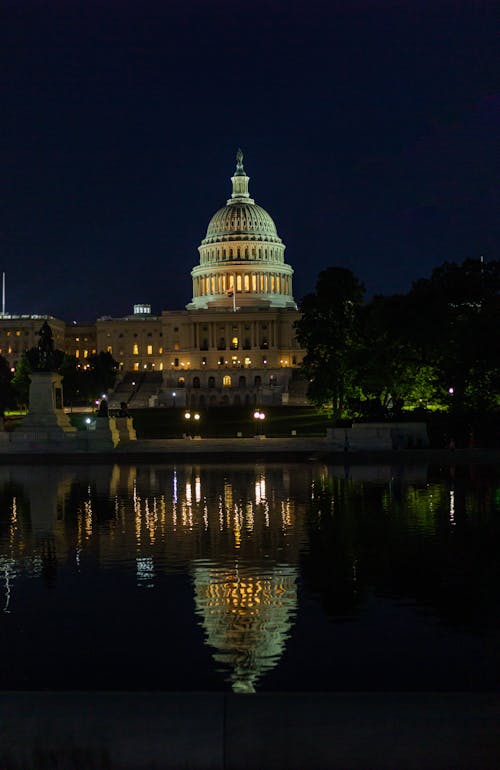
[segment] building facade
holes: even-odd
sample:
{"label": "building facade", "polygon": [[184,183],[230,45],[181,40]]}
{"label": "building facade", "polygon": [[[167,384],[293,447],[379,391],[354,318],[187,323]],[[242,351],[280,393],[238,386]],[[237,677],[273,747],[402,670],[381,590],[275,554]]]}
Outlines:
{"label": "building facade", "polygon": [[[299,316],[292,289],[293,268],[284,261],[285,247],[269,214],[250,197],[249,180],[243,166],[243,155],[239,149],[232,184],[231,198],[210,219],[205,237],[199,247],[199,263],[192,268],[193,296],[186,309],[175,311],[165,310],[159,315],[152,315],[148,304],[135,305],[133,314],[121,318],[101,317],[92,325],[65,324],[57,319],[47,318],[54,331],[56,344],[85,364],[85,359],[97,351],[108,351],[119,364],[120,378],[115,400],[129,400],[131,406],[162,405],[200,406],[233,404],[284,403],[293,400],[292,381],[304,354],[297,343],[293,325]],[[30,335],[21,333],[25,348],[35,345],[38,328],[33,320]],[[14,354],[6,355],[15,367]],[[0,319],[1,333],[6,319]]]}

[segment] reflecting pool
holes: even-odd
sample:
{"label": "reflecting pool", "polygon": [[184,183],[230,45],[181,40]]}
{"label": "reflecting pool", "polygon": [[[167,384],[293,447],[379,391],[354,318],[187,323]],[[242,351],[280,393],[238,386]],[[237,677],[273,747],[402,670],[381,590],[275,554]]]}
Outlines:
{"label": "reflecting pool", "polygon": [[500,472],[489,466],[451,467],[329,466],[311,462],[303,463],[0,466],[0,689],[233,690],[237,692],[331,690],[490,690],[498,687],[499,611]]}

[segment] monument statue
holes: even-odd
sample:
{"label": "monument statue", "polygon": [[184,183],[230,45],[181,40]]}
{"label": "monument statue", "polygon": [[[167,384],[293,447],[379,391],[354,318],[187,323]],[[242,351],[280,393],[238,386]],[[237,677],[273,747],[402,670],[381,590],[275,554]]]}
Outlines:
{"label": "monument statue", "polygon": [[26,352],[26,356],[32,372],[50,372],[57,371],[61,365],[64,354],[61,350],[55,350],[52,329],[45,320],[38,334],[40,338],[36,347],[32,348]]}

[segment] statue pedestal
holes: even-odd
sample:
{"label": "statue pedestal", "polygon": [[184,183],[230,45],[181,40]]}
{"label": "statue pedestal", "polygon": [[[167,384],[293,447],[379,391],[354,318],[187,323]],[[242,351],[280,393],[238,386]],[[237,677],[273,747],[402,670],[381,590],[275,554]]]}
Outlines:
{"label": "statue pedestal", "polygon": [[29,410],[21,424],[11,435],[11,444],[50,444],[74,440],[77,430],[71,423],[63,408],[62,376],[53,372],[35,372],[30,375]]}

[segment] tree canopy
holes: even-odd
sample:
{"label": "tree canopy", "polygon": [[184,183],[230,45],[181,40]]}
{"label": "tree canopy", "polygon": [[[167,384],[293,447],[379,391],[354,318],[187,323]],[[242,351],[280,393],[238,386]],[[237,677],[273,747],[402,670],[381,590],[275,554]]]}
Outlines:
{"label": "tree canopy", "polygon": [[307,350],[302,369],[309,381],[309,396],[318,404],[331,403],[337,417],[370,415],[379,417],[400,412],[404,408],[427,407],[460,410],[487,410],[499,407],[500,377],[500,261],[467,260],[461,264],[445,263],[434,270],[430,277],[417,280],[407,294],[387,297],[377,296],[365,303],[362,283],[349,271],[343,268],[330,268],[319,275],[315,292],[306,296],[300,306],[302,317],[296,324],[298,341]]}
{"label": "tree canopy", "polygon": [[298,341],[307,352],[303,362],[303,370],[309,380],[309,396],[314,403],[330,402],[335,412],[341,414],[349,397],[353,396],[356,386],[356,369],[355,362],[360,343],[360,315],[364,294],[364,286],[348,268],[331,267],[319,274],[315,292],[305,296],[300,307],[302,315],[300,320],[296,322],[296,332]]}

